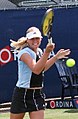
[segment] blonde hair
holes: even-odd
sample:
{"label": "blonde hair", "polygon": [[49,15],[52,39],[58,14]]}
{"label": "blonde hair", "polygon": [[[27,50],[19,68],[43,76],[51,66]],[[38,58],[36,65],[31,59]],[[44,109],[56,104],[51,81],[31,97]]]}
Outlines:
{"label": "blonde hair", "polygon": [[18,51],[22,49],[26,46],[27,46],[27,38],[26,37],[22,37],[17,40],[19,41],[10,40],[11,42],[10,46],[13,48],[13,52],[14,50]]}

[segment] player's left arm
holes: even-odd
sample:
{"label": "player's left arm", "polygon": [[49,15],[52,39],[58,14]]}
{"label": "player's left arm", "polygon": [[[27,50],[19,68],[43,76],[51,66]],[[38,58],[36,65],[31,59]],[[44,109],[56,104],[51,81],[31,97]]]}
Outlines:
{"label": "player's left arm", "polygon": [[54,55],[54,56],[47,60],[47,61],[45,65],[44,71],[48,70],[57,60],[64,58],[68,58],[68,56],[70,53],[71,52],[70,49],[65,49],[67,50],[61,49]]}

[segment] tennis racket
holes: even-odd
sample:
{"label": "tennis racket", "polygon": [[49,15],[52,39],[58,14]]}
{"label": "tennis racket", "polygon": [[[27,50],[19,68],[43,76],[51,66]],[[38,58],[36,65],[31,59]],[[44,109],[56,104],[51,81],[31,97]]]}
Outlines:
{"label": "tennis racket", "polygon": [[[45,13],[42,20],[41,27],[42,32],[43,36],[47,36],[48,37],[48,41],[51,45],[52,41],[53,43],[51,34],[52,30],[52,27],[54,19],[54,13],[52,9],[48,9]],[[69,76],[70,75],[67,70],[66,66],[64,65],[64,61],[62,60],[57,60],[55,63],[58,73],[62,82],[65,82],[62,84],[66,85],[67,84],[66,77],[64,76]],[[55,54],[53,50],[52,53],[53,57]]]}
{"label": "tennis racket", "polygon": [[[52,41],[53,43],[51,34],[52,30],[52,27],[54,19],[54,11],[52,9],[48,9],[45,13],[42,20],[41,27],[42,32],[43,36],[47,36],[49,44],[50,43],[51,45]],[[66,74],[64,68],[62,64],[62,62],[63,61],[59,60],[55,62],[55,64],[57,68],[59,75],[61,76]],[[53,57],[55,54],[53,50],[52,53]]]}
{"label": "tennis racket", "polygon": [[42,32],[43,36],[47,36],[48,38],[48,42],[51,43],[52,43],[52,38],[51,34],[52,30],[52,26],[54,18],[54,13],[52,9],[48,9],[45,13],[42,20],[41,27]]}

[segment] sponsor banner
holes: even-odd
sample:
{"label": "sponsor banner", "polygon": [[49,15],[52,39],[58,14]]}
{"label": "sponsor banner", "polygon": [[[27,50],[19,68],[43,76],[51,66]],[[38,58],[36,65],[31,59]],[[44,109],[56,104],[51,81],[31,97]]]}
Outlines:
{"label": "sponsor banner", "polygon": [[78,108],[78,98],[76,99],[71,100],[73,99],[66,99],[62,101],[61,99],[54,100],[50,100],[46,101],[46,108],[50,109],[61,108],[69,108],[67,109],[74,108]]}
{"label": "sponsor banner", "polygon": [[77,108],[78,108],[78,97],[77,99],[73,99],[74,106]]}
{"label": "sponsor banner", "polygon": [[10,50],[10,46],[8,46],[4,47],[4,48],[0,50],[0,65],[2,66],[14,60],[13,56]]}

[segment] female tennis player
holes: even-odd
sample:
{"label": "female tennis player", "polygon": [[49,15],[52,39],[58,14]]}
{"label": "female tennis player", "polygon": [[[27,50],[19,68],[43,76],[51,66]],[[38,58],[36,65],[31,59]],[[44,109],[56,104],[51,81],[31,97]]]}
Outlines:
{"label": "female tennis player", "polygon": [[50,53],[53,49],[54,51],[55,45],[54,43],[50,44],[47,45],[44,53],[42,53],[42,51],[39,47],[41,43],[42,39],[42,37],[41,33],[39,29],[35,27],[31,27],[27,30],[26,35],[26,37],[23,37],[21,38],[16,42],[12,40],[11,41],[11,47],[13,47],[16,51],[17,49],[18,55],[18,80],[14,89],[13,95],[12,97],[12,101],[10,113],[10,119],[23,119],[26,112],[29,112],[29,115],[30,119],[44,119],[45,100],[45,96],[43,92],[43,82],[44,72],[47,70],[59,59],[67,57],[70,53],[70,49],[65,49],[67,50],[61,49],[59,50],[54,56],[49,59],[48,58],[50,54]]}

